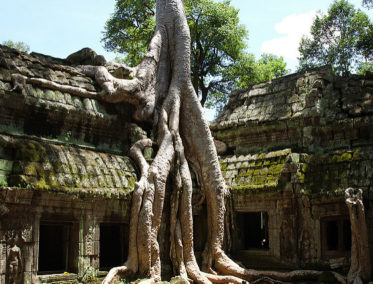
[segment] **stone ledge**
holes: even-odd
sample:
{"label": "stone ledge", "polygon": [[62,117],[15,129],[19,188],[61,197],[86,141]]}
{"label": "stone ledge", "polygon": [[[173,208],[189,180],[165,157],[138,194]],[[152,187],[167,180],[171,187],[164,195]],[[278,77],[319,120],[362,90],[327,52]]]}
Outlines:
{"label": "stone ledge", "polygon": [[62,283],[60,282],[67,283],[78,283],[78,275],[76,274],[70,273],[66,274],[63,273],[59,274],[38,275],[38,280],[42,283]]}

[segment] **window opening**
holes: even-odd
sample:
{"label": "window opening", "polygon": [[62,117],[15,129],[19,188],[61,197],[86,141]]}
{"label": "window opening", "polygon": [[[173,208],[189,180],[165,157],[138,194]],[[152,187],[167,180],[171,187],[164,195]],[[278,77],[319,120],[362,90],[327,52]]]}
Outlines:
{"label": "window opening", "polygon": [[348,216],[334,216],[322,219],[321,224],[321,230],[322,246],[323,256],[327,258],[332,257],[341,257],[346,256],[351,249],[351,228],[350,221]]}

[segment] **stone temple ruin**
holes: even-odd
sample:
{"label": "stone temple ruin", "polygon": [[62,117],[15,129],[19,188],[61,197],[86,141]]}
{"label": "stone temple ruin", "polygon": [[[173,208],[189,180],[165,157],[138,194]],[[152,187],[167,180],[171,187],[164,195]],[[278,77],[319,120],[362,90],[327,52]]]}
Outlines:
{"label": "stone temple ruin", "polygon": [[[124,262],[126,258],[131,194],[138,176],[138,169],[128,156],[129,147],[136,141],[149,135],[147,125],[138,123],[132,119],[133,108],[126,104],[113,105],[78,97],[72,93],[57,91],[32,82],[32,78],[44,78],[63,85],[79,87],[92,91],[98,90],[97,84],[74,67],[79,64],[105,65],[118,77],[125,78],[128,74],[125,68],[117,64],[109,63],[88,49],[65,60],[34,53],[29,55],[0,45],[0,283],[48,283],[62,281],[68,283],[85,282]],[[362,189],[368,230],[369,248],[373,249],[373,211],[371,207],[373,184],[373,74],[346,79],[336,78],[326,67],[303,74],[294,74],[230,94],[229,103],[211,127],[220,157],[221,168],[228,185],[233,189],[229,205],[231,214],[227,218],[226,248],[234,258],[251,268],[276,270],[301,268],[340,271],[347,275],[351,260],[350,256],[352,239],[349,212],[345,202],[344,191],[349,187]],[[200,190],[196,179],[194,188],[194,228],[196,254],[203,249],[207,230],[207,219],[204,204],[200,204]],[[161,242],[161,254],[166,264],[162,267],[167,275],[168,240]],[[21,74],[30,78],[22,86],[13,80],[13,74]],[[167,237],[167,220],[166,215],[159,235]],[[153,149],[146,148],[147,159],[152,159]]]}

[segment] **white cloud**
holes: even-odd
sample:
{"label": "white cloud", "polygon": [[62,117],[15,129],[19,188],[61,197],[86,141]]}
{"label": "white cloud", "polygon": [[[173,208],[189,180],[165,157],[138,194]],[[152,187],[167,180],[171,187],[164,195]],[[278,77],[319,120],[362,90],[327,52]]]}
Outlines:
{"label": "white cloud", "polygon": [[310,28],[316,15],[316,11],[312,11],[304,14],[293,14],[285,18],[279,23],[275,25],[275,29],[277,33],[283,36],[267,41],[263,42],[261,46],[261,51],[264,53],[269,53],[281,56],[288,60],[295,60],[299,55],[298,49],[301,38],[310,34]]}

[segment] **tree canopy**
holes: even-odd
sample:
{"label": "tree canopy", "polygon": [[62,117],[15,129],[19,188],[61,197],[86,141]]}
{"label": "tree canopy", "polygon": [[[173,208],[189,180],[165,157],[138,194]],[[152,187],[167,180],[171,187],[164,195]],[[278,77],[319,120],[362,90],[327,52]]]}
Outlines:
{"label": "tree canopy", "polygon": [[368,62],[372,60],[373,56],[373,27],[372,23],[367,15],[359,9],[355,9],[354,6],[345,0],[334,1],[325,15],[318,15],[314,21],[311,30],[311,38],[304,37],[301,41],[299,48],[300,54],[300,69],[304,70],[315,67],[328,64],[332,66],[338,74],[346,76],[355,71],[362,62]]}
{"label": "tree canopy", "polygon": [[[253,54],[246,53],[242,53],[237,61],[236,61],[227,68],[222,71],[222,76],[227,85],[226,89],[244,89],[256,83],[262,82],[277,78],[286,75],[289,71],[286,67],[286,63],[283,58],[272,54],[262,54],[260,58],[257,60]],[[226,103],[228,99],[227,93],[222,90],[207,98],[206,107],[215,107],[219,112]]]}
{"label": "tree canopy", "polygon": [[364,4],[362,5],[369,9],[373,8],[373,0],[363,0],[362,4]]}
{"label": "tree canopy", "polygon": [[15,42],[11,40],[6,40],[8,41],[3,41],[2,44],[3,45],[19,50],[19,51],[28,53],[30,50],[30,48],[26,43],[22,42]]}
{"label": "tree canopy", "polygon": [[[246,53],[248,32],[244,26],[239,23],[238,10],[231,5],[229,0],[218,2],[211,0],[184,0],[187,21],[190,29],[191,43],[191,73],[193,86],[200,99],[202,106],[221,108],[227,99],[227,94],[235,88],[241,88],[253,83],[274,78],[278,72],[272,72],[270,65],[284,66],[280,74],[287,73],[283,59],[273,56],[269,59],[256,61],[253,55]],[[136,0],[116,0],[116,6],[113,15],[107,22],[104,33],[103,41],[106,49],[112,51],[125,54],[123,63],[133,66],[139,63],[146,50],[154,31],[155,25],[155,0],[142,1]]]}

